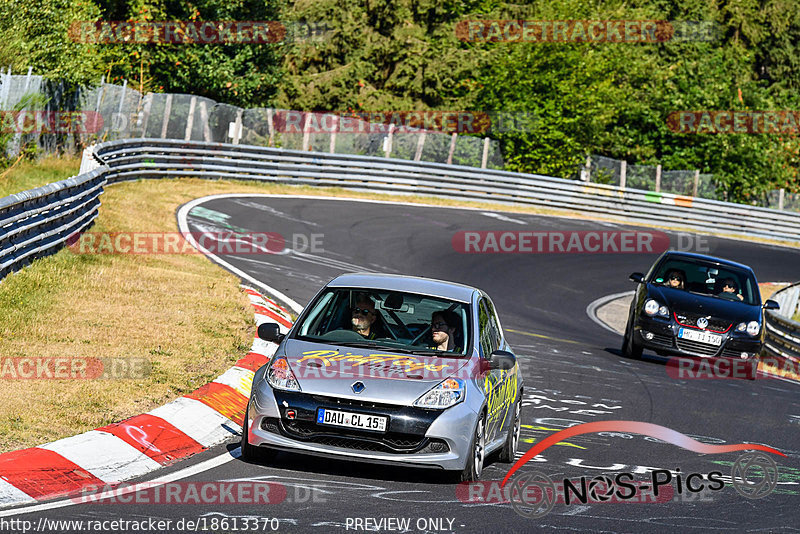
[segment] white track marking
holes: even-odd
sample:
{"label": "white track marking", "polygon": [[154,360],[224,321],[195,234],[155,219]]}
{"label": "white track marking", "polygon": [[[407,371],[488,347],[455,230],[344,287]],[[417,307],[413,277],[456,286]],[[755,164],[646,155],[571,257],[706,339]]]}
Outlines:
{"label": "white track marking", "polygon": [[497,219],[501,221],[514,223],[522,225],[526,225],[528,222],[517,219],[512,218],[498,213],[490,212],[482,212],[481,214],[485,216]]}
{"label": "white track marking", "polygon": [[207,448],[222,442],[241,429],[239,425],[231,421],[215,410],[199,401],[185,397],[181,397],[171,402],[147,413],[159,417],[176,427],[180,431]]}
{"label": "white track marking", "polygon": [[22,503],[35,502],[35,499],[34,499],[5,480],[0,477],[0,506],[11,504],[18,504]]}

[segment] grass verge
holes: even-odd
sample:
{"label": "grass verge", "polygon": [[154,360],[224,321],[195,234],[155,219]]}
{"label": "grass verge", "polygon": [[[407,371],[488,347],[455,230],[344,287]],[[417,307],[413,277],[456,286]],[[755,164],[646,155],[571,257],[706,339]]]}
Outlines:
{"label": "grass verge", "polygon": [[49,183],[62,180],[76,175],[80,168],[81,158],[76,156],[48,156],[34,161],[21,161],[12,167],[0,170],[0,198],[16,193],[45,185]]}

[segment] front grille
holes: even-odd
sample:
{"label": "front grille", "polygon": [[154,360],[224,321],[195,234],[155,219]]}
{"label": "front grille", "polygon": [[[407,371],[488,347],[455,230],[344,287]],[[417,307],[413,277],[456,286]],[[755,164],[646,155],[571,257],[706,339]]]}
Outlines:
{"label": "front grille", "polygon": [[676,342],[679,349],[691,353],[707,356],[712,356],[716,355],[720,348],[720,347],[699,342],[683,339],[676,339]]}
{"label": "front grille", "polygon": [[672,336],[654,333],[653,334],[653,339],[649,341],[652,342],[651,343],[671,348],[673,346],[672,341]]}
{"label": "front grille", "polygon": [[348,399],[315,395],[311,395],[311,398],[318,403],[322,404],[335,405],[354,408],[376,408],[388,412],[395,412],[400,410],[403,408],[398,405],[375,403],[376,402],[363,401],[352,399]]}
{"label": "front grille", "polygon": [[278,428],[281,434],[293,439],[330,446],[357,450],[403,454],[423,452],[446,452],[450,450],[446,442],[436,439],[431,439],[421,436],[397,433],[373,434],[357,430],[343,428],[334,430],[321,427],[312,422],[268,419],[262,424],[263,428],[268,420]]}
{"label": "front grille", "polygon": [[735,349],[725,348],[722,352],[721,356],[730,358],[741,359],[741,353],[744,352],[752,353],[753,351],[752,349],[747,351],[740,349]]}
{"label": "front grille", "polygon": [[[708,316],[696,313],[684,313],[676,312],[675,316],[678,322],[685,326],[698,329],[696,321],[701,317],[706,317]],[[717,332],[726,332],[731,328],[732,324],[719,318],[712,317],[708,319],[709,322],[706,330]]]}

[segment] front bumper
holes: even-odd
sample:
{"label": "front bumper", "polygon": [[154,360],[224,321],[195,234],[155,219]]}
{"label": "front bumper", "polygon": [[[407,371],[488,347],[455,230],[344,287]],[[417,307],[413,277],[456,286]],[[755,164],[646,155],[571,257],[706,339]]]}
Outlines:
{"label": "front bumper", "polygon": [[[478,415],[465,401],[445,410],[432,410],[374,402],[340,399],[315,395],[309,393],[274,390],[261,379],[254,391],[248,415],[249,441],[253,445],[324,456],[378,463],[457,470],[464,469],[469,453],[472,434]],[[384,415],[389,417],[387,431],[382,433],[316,424],[317,408],[328,408],[372,415]],[[290,409],[295,411],[295,419],[289,420],[285,413]]]}
{"label": "front bumper", "polygon": [[[755,338],[733,335],[731,331],[721,334],[723,338],[721,345],[717,346],[678,338],[677,334],[680,327],[674,320],[645,317],[639,317],[634,326],[635,339],[645,348],[661,354],[697,358],[728,358],[748,360],[756,360],[761,351],[762,342],[759,338]],[[742,359],[742,353],[747,353],[746,357]],[[646,333],[652,334],[646,337]]]}

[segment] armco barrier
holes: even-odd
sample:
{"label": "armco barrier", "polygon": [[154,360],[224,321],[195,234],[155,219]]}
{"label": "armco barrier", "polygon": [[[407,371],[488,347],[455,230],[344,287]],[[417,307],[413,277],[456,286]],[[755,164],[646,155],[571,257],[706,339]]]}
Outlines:
{"label": "armco barrier", "polygon": [[683,229],[739,234],[791,241],[800,241],[800,213],[789,212],[696,198],[595,184],[544,176],[425,162],[408,161],[366,156],[297,151],[253,146],[156,139],[129,139],[100,144],[94,152],[109,168],[108,183],[143,178],[201,177],[215,179],[239,179],[322,186],[335,186],[355,190],[401,194],[420,194],[456,199],[546,207],[587,214],[604,214],[635,222],[666,225]]}
{"label": "armco barrier", "polygon": [[406,195],[417,194],[472,201],[535,206],[591,215],[609,215],[628,222],[664,225],[681,229],[762,237],[793,242],[800,241],[800,213],[789,212],[716,201],[543,176],[469,167],[366,156],[297,151],[255,146],[145,138],[113,141],[86,150],[81,168],[86,172],[74,178],[0,200],[0,278],[31,259],[60,247],[71,233],[85,229],[96,216],[103,184],[136,179],[190,177],[249,180],[306,185],[333,186],[354,190]]}
{"label": "armco barrier", "polygon": [[775,359],[783,365],[781,367],[796,371],[800,368],[800,323],[791,319],[797,309],[798,303],[798,292],[800,292],[800,282],[787,287],[775,293],[771,298],[779,303],[781,307],[778,311],[768,310],[765,314],[765,334],[764,355]]}
{"label": "armco barrier", "polygon": [[20,268],[36,258],[47,254],[63,246],[70,236],[86,229],[98,215],[99,198],[104,189],[106,167],[101,167],[88,173],[0,199],[0,279],[10,272]]}

